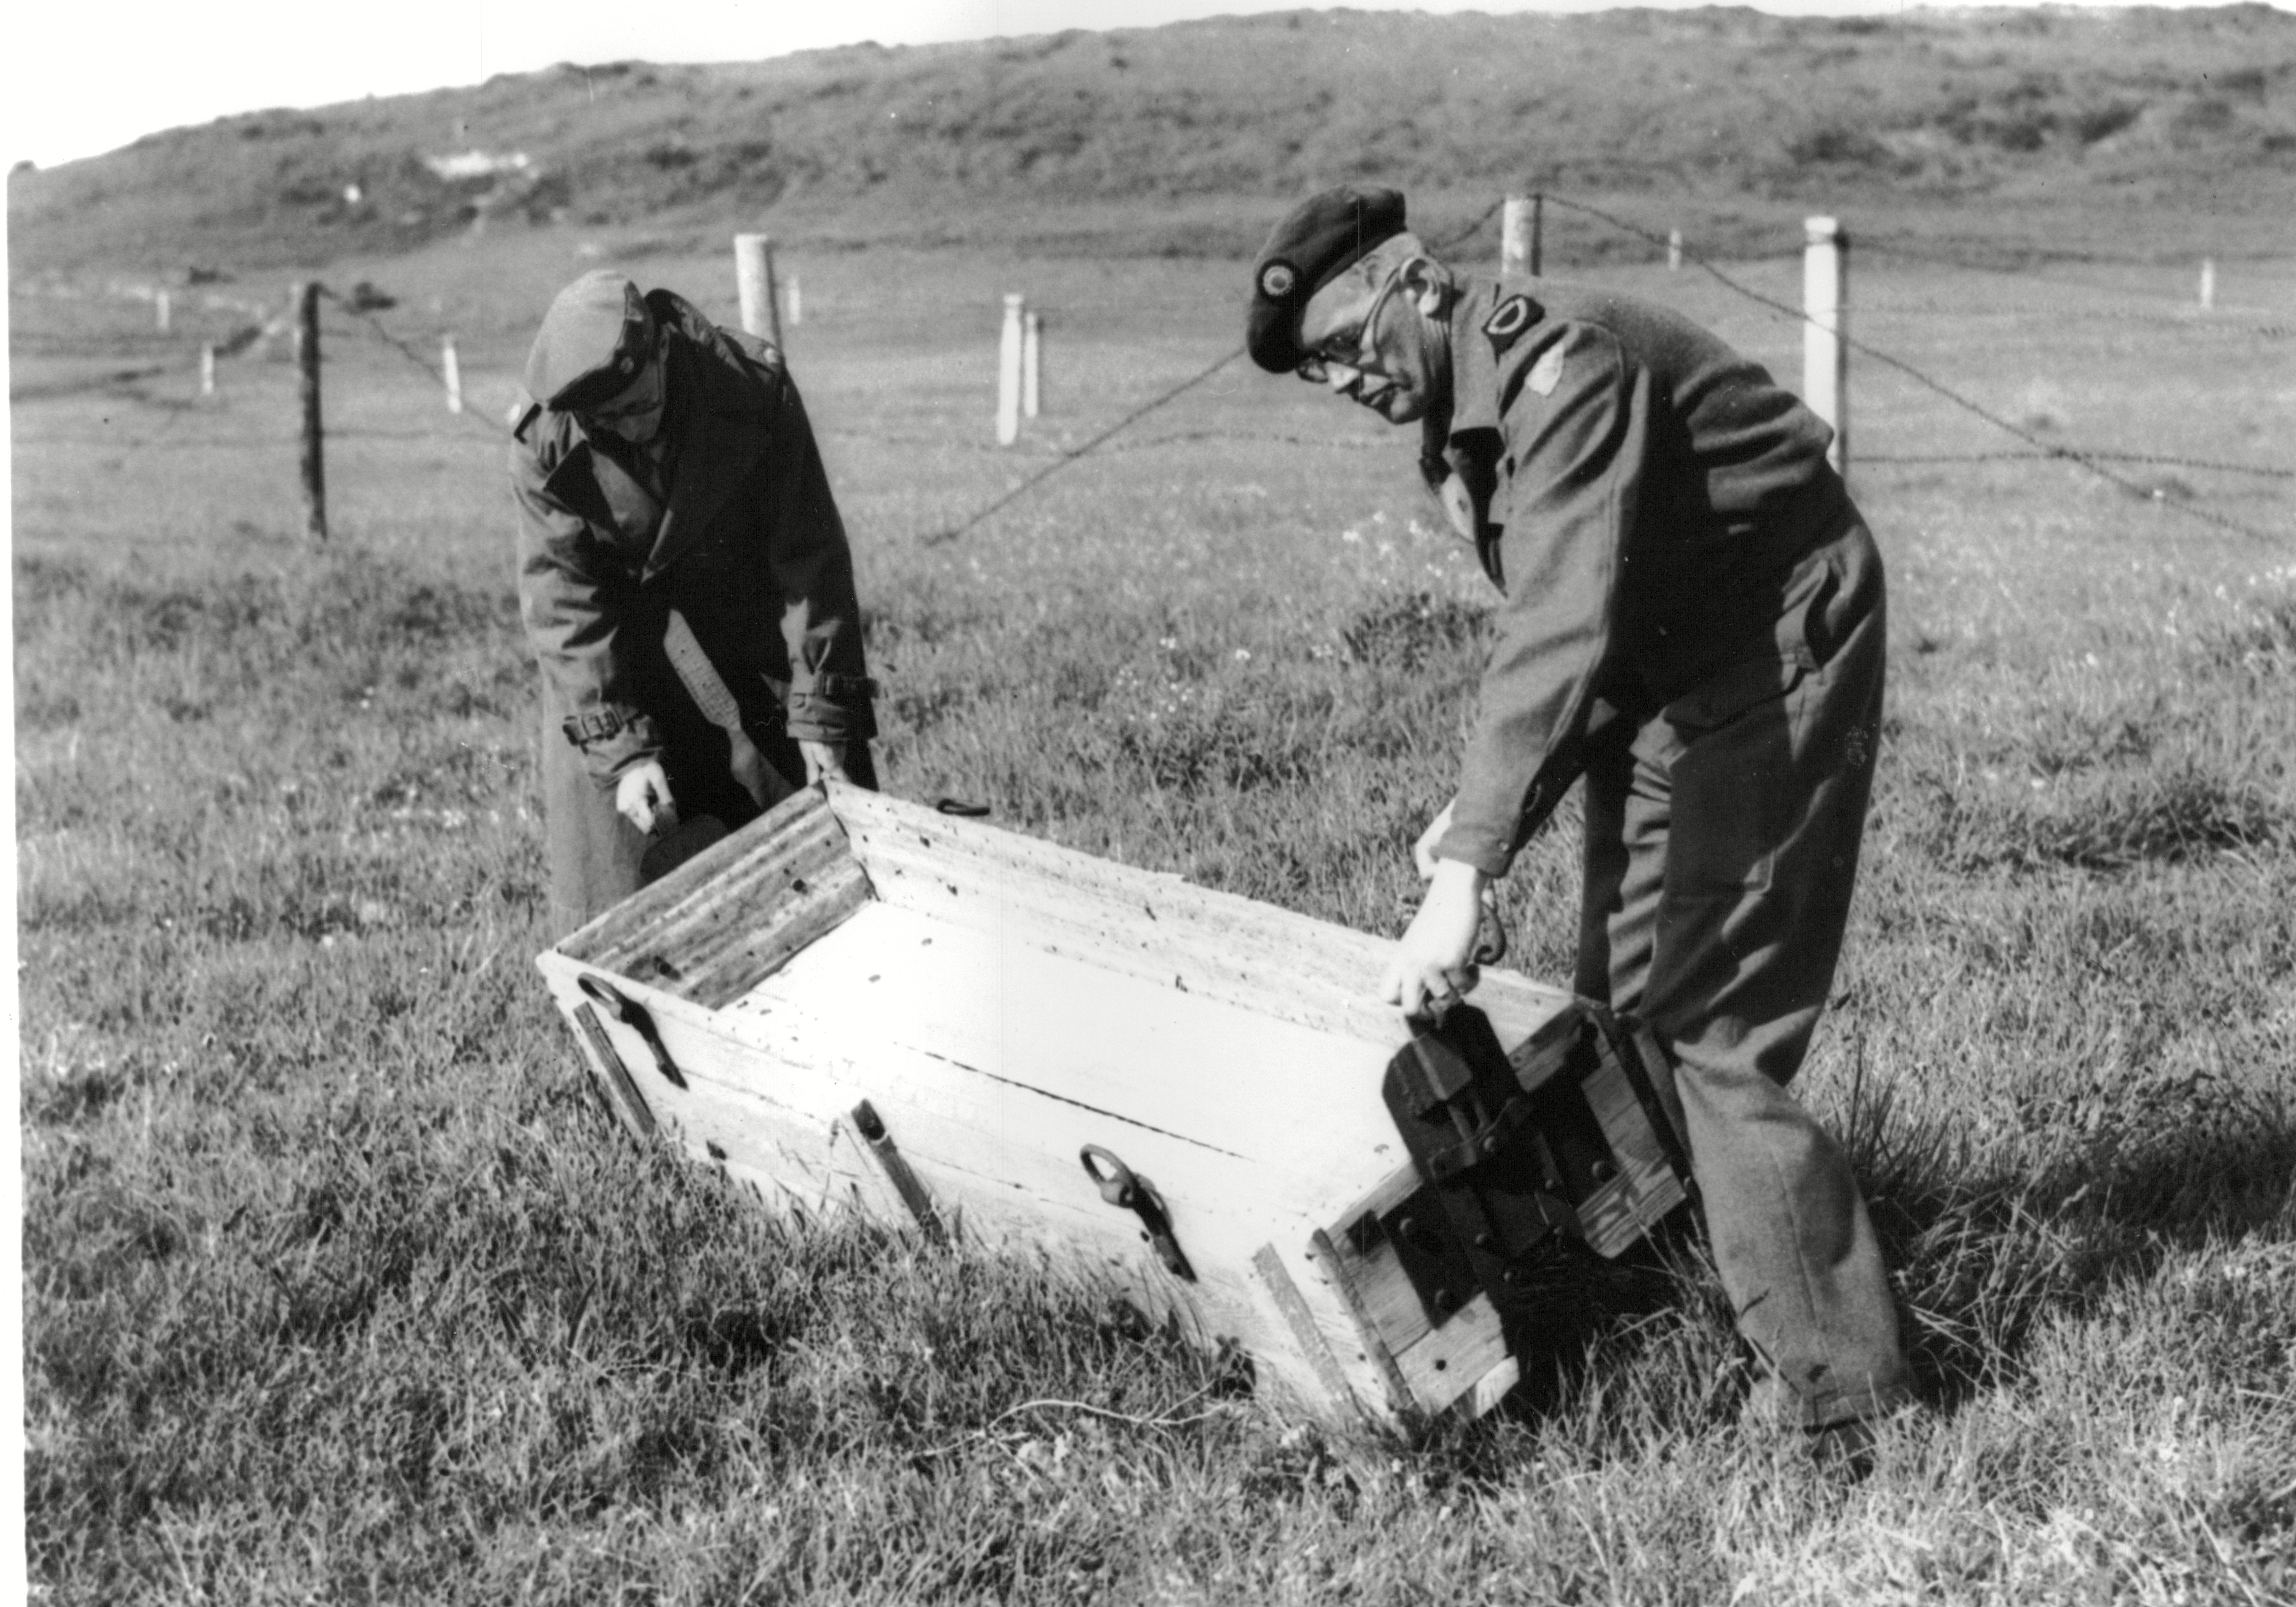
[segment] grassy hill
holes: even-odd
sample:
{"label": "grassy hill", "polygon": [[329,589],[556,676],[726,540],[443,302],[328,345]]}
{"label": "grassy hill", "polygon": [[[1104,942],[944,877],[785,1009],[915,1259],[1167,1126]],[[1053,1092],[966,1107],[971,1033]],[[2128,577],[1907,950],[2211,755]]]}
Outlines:
{"label": "grassy hill", "polygon": [[[1660,192],[1694,197],[1714,216],[1764,202],[1888,199],[1899,207],[1997,211],[2008,206],[2206,217],[2259,249],[2285,244],[2296,166],[2296,15],[2248,4],[2210,11],[1921,12],[1889,19],[1780,19],[1742,9],[1506,17],[1308,12],[954,45],[845,48],[744,65],[562,67],[456,89],[294,112],[264,111],[153,135],[104,157],[11,176],[12,268],[20,275],[102,264],[115,270],[179,274],[196,265],[248,267],[408,248],[472,227],[694,224],[741,213],[816,239],[933,239],[993,229],[1058,243],[1193,252],[1247,250],[1265,225],[1267,201],[1340,178],[1379,176],[1429,195],[1532,184],[1609,195]],[[442,172],[443,159],[474,151],[525,161],[491,173]]]}

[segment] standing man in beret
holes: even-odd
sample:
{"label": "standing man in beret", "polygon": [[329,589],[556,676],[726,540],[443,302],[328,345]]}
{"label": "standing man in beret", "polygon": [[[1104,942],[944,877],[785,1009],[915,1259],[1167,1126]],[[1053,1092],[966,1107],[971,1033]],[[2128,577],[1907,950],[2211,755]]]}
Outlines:
{"label": "standing man in beret", "polygon": [[1279,223],[1256,266],[1247,346],[1260,367],[1308,380],[1423,433],[1449,505],[1503,598],[1457,789],[1414,849],[1428,890],[1383,982],[1386,996],[1414,1013],[1470,986],[1480,901],[1577,779],[1585,779],[1584,886],[1576,990],[1645,1021],[1669,1050],[1717,1266],[1759,1371],[1751,1412],[1810,1431],[1820,1452],[1859,1454],[1875,1419],[1911,1399],[1911,1379],[1877,1240],[1843,1150],[1787,1092],[1827,996],[1843,937],[1879,737],[1884,661],[1884,577],[1874,543],[1827,457],[1831,430],[1763,371],[1679,315],[1623,296],[1541,280],[1460,273],[1434,258],[1407,228],[1400,193],[1349,187],[1314,195]]}
{"label": "standing man in beret", "polygon": [[646,881],[648,845],[686,821],[738,827],[794,788],[832,775],[873,786],[868,742],[874,731],[849,546],[802,403],[775,348],[719,328],[678,295],[600,269],[569,284],[552,302],[528,358],[509,457],[519,514],[519,587],[523,619],[542,673],[544,779],[553,926],[562,934],[594,917]]}

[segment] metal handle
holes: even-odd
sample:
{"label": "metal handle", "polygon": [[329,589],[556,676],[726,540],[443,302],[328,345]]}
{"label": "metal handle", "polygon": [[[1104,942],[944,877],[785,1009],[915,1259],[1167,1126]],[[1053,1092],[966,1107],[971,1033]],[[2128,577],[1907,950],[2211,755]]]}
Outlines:
{"label": "metal handle", "polygon": [[686,1089],[687,1081],[670,1056],[649,1013],[639,1004],[625,996],[603,977],[586,972],[578,979],[578,987],[612,1018],[634,1029],[646,1045],[660,1074],[675,1086]]}
{"label": "metal handle", "polygon": [[1496,964],[1505,956],[1508,946],[1507,935],[1499,912],[1494,890],[1487,888],[1480,903],[1476,942],[1471,956],[1472,964],[1479,966]]}
{"label": "metal handle", "polygon": [[1081,1164],[1106,1203],[1132,1211],[1144,1225],[1144,1234],[1168,1271],[1185,1281],[1196,1281],[1193,1268],[1179,1246],[1161,1200],[1149,1179],[1133,1171],[1119,1157],[1103,1146],[1087,1144],[1078,1152]]}

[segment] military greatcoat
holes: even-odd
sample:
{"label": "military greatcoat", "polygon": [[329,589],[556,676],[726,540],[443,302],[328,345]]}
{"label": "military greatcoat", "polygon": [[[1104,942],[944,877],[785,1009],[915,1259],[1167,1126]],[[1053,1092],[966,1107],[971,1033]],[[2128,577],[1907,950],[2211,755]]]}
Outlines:
{"label": "military greatcoat", "polygon": [[1784,1088],[1800,1065],[1841,953],[1878,741],[1883,669],[1883,575],[1876,547],[1827,458],[1829,428],[1755,365],[1675,313],[1628,298],[1541,280],[1467,278],[1451,313],[1452,392],[1447,454],[1488,496],[1477,535],[1485,570],[1505,593],[1449,828],[1436,851],[1499,876],[1575,779],[1586,779],[1585,890],[1576,988],[1648,1021],[1671,1050],[1718,1270],[1766,1374],[1763,1404],[1813,1429],[1890,1409],[1911,1392],[1898,1321],[1872,1226],[1841,1148]]}
{"label": "military greatcoat", "polygon": [[564,932],[637,889],[646,840],[614,809],[613,790],[622,773],[649,758],[662,762],[681,817],[712,815],[736,827],[758,810],[727,770],[731,739],[706,716],[664,648],[672,611],[682,618],[738,709],[741,726],[785,777],[804,780],[795,739],[846,742],[854,779],[867,780],[866,741],[875,734],[849,548],[800,397],[775,348],[720,329],[675,293],[655,290],[644,300],[665,335],[667,402],[655,454],[607,433],[588,434],[575,416],[523,398],[510,452],[511,481],[519,513],[518,586],[524,623],[542,674],[544,777],[554,925]]}

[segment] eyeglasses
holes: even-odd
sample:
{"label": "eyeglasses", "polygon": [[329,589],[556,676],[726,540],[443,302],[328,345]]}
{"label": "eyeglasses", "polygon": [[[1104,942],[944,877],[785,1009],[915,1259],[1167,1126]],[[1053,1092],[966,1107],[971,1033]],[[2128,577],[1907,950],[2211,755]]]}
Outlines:
{"label": "eyeglasses", "polygon": [[1342,357],[1321,351],[1307,353],[1295,366],[1295,373],[1302,380],[1317,384],[1329,383],[1332,366],[1349,366],[1360,371],[1379,373],[1378,356],[1374,343],[1378,321],[1386,301],[1400,280],[1401,264],[1384,279],[1372,303],[1357,337],[1357,349],[1351,357]]}

